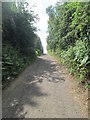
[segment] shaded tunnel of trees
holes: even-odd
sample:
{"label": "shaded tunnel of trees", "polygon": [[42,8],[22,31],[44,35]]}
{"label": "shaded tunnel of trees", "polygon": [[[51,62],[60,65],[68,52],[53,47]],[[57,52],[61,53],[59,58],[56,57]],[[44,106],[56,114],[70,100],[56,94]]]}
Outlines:
{"label": "shaded tunnel of trees", "polygon": [[[90,2],[69,2],[61,3],[57,2],[55,6],[50,5],[47,9],[46,7],[46,13],[47,13],[49,17],[48,24],[48,33],[49,33],[47,37],[47,49],[49,54],[58,56],[61,62],[62,63],[66,65],[68,67],[71,74],[76,76],[81,82],[85,82],[87,87],[90,77]],[[39,19],[37,14],[34,13],[27,2],[23,3],[15,3],[5,2],[3,3],[2,4],[2,43],[3,41],[2,48],[2,66],[3,70],[2,71],[3,83],[5,83],[10,80],[14,78],[14,76],[17,76],[20,72],[40,55],[43,53],[43,48],[41,43],[40,38],[36,33],[37,29],[34,25]]]}

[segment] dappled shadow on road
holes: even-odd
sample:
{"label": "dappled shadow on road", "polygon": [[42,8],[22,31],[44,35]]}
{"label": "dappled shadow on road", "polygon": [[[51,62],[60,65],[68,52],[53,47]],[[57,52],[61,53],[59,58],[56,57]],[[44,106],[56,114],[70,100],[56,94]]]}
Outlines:
{"label": "dappled shadow on road", "polygon": [[41,88],[40,87],[37,83],[43,84],[41,83],[45,80],[48,80],[49,82],[53,82],[55,83],[65,81],[63,76],[62,75],[62,71],[61,73],[57,71],[57,67],[55,61],[51,61],[49,57],[47,60],[46,55],[43,56],[45,57],[40,57],[34,64],[29,67],[21,74],[19,78],[17,78],[16,82],[18,82],[18,83],[13,90],[11,85],[11,90],[7,91],[6,94],[3,95],[3,118],[25,118],[25,117],[27,114],[29,108],[29,112],[32,113],[30,110],[31,107],[35,108],[35,107],[39,106],[39,104],[37,100],[37,98],[46,97],[48,97],[48,93],[42,92]]}
{"label": "dappled shadow on road", "polygon": [[[24,118],[27,113],[28,112],[24,112],[24,108],[25,110],[24,106],[28,107],[29,106],[34,107],[38,106],[38,104],[36,100],[32,98],[34,97],[38,97],[47,96],[47,95],[46,93],[42,93],[39,87],[34,83],[30,85],[27,86],[27,85],[20,83],[23,85],[18,85],[16,89],[9,93],[10,94],[8,99],[7,97],[6,100],[7,101],[5,105],[3,102],[3,117],[10,118],[14,118],[12,117],[19,118],[17,117]],[[25,111],[27,111],[26,109]]]}
{"label": "dappled shadow on road", "polygon": [[[64,72],[60,71],[60,66],[57,65],[56,60],[51,61],[46,59],[39,58],[39,60],[38,60],[40,64],[39,68],[41,71],[39,73],[39,78],[42,78],[40,79],[45,80],[45,77],[48,81],[52,82],[57,83],[55,82],[60,82],[65,81],[64,76],[63,78],[63,73]],[[58,67],[59,67],[59,68],[58,69]]]}

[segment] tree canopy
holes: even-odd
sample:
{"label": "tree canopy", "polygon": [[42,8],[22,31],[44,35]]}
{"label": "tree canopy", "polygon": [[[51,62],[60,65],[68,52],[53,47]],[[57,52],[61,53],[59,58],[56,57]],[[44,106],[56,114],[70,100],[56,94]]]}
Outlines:
{"label": "tree canopy", "polygon": [[31,10],[31,7],[29,10],[29,6],[28,3],[17,3],[17,6],[16,3],[8,2],[3,2],[2,5],[2,38],[3,44],[2,48],[3,55],[2,53],[3,69],[3,81],[6,81],[7,79],[11,79],[12,76],[18,74],[18,70],[19,71],[25,66],[31,62],[31,61],[35,59],[37,55],[39,55],[43,53],[43,48],[39,37],[36,33],[37,29],[34,25],[38,20],[39,19],[37,15],[37,14],[33,13],[35,12]]}

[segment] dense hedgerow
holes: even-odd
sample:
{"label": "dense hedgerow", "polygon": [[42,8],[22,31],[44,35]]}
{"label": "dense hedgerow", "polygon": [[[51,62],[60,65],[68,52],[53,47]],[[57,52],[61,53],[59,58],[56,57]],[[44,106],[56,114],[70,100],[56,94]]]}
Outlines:
{"label": "dense hedgerow", "polygon": [[40,55],[43,53],[43,49],[39,36],[35,33],[37,30],[37,29],[34,25],[35,22],[37,22],[38,18],[31,9],[28,8],[28,3],[17,3],[17,6],[15,3],[5,2],[3,3],[2,4],[2,43],[3,41],[2,48],[2,79],[3,83],[6,83],[14,77],[20,73],[20,71],[21,71],[34,60],[36,59],[36,56]]}
{"label": "dense hedgerow", "polygon": [[89,34],[90,34],[89,28],[90,24],[90,15],[89,17],[90,11],[90,2],[82,3],[82,2],[64,3],[62,4],[58,2],[55,6],[49,6],[46,10],[47,13],[49,17],[48,26],[48,32],[49,34],[47,38],[47,48],[48,52],[50,52],[56,54],[60,57],[62,63],[67,65],[69,69],[71,74],[76,75],[76,77],[82,81],[86,79],[86,80],[90,78],[90,38]]}

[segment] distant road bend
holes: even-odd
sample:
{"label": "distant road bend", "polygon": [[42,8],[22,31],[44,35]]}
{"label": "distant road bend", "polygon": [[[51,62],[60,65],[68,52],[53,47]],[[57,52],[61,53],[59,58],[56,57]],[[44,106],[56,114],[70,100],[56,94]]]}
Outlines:
{"label": "distant road bend", "polygon": [[55,59],[47,55],[43,55],[39,57],[35,63],[26,68],[24,72],[17,77],[10,85],[10,86],[3,90],[3,118],[87,118],[87,114],[84,110],[83,106],[80,105],[79,102],[77,102],[73,95],[68,87],[69,85],[70,87],[70,81],[67,77],[66,73],[64,73],[60,66],[56,61]]}

